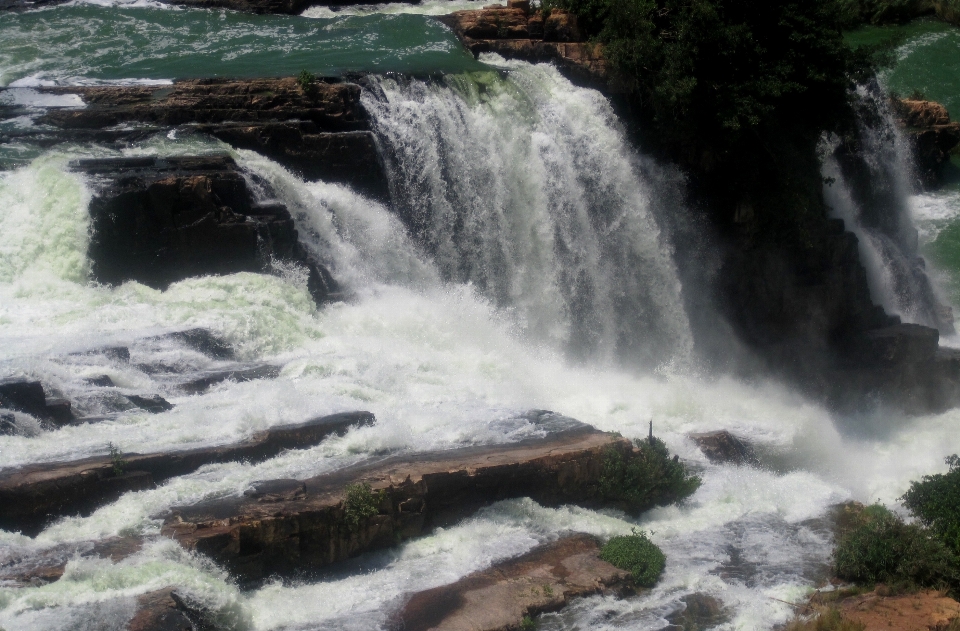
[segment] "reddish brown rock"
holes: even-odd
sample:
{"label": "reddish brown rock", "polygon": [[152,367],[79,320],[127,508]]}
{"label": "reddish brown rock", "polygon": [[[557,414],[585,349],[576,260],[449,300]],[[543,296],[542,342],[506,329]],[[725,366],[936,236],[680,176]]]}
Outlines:
{"label": "reddish brown rock", "polygon": [[960,620],[960,603],[935,591],[925,591],[914,594],[896,596],[880,595],[885,591],[882,587],[870,593],[846,599],[839,605],[844,618],[864,625],[864,631],[947,631],[953,622]]}
{"label": "reddish brown rock", "polygon": [[97,507],[114,500],[127,491],[151,488],[157,483],[175,476],[189,473],[207,464],[242,460],[259,461],[275,456],[283,450],[309,447],[332,435],[341,435],[353,426],[374,423],[373,415],[366,412],[354,412],[323,417],[299,424],[271,428],[237,444],[167,453],[122,455],[121,475],[117,475],[114,462],[108,455],[70,462],[36,464],[0,473],[0,527],[32,534],[38,532],[47,521],[58,516],[91,512]]}
{"label": "reddish brown rock", "polygon": [[594,538],[584,535],[575,535],[540,547],[523,556],[496,565],[490,569],[472,574],[454,583],[414,594],[395,617],[394,628],[406,631],[501,631],[520,628],[523,617],[561,609],[575,598],[622,588],[629,582],[630,574],[599,559],[599,544]]}
{"label": "reddish brown rock", "polygon": [[543,37],[544,41],[570,42],[579,42],[583,41],[582,35],[577,23],[577,17],[572,13],[564,10],[554,9],[549,14],[544,23],[544,33]]}
{"label": "reddish brown rock", "polygon": [[[638,453],[628,440],[584,426],[520,443],[399,456],[303,481],[280,481],[251,495],[175,509],[161,531],[179,541],[185,548],[206,554],[241,577],[256,580],[274,573],[287,573],[318,568],[373,549],[391,546],[402,540],[417,536],[439,524],[449,523],[493,501],[527,496],[545,505],[572,503],[591,506],[602,504],[598,487],[607,450],[618,450],[628,461]],[[357,519],[347,502],[346,487],[366,483],[372,490],[371,502],[377,506],[377,514]]]}
{"label": "reddish brown rock", "polygon": [[141,595],[137,600],[137,612],[127,625],[127,631],[192,631],[196,628],[188,617],[179,607],[173,596],[174,588],[171,587]]}
{"label": "reddish brown rock", "polygon": [[944,165],[950,160],[950,155],[960,144],[960,122],[951,122],[947,109],[939,103],[929,101],[909,99],[894,101],[893,106],[898,117],[913,145],[914,153],[920,177],[926,185],[931,186],[939,183]]}

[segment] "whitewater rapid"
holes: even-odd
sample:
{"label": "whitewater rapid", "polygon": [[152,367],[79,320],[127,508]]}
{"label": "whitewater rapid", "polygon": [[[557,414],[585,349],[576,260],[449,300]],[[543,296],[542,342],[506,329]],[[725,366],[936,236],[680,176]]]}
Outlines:
{"label": "whitewater rapid", "polygon": [[[868,424],[838,423],[825,411],[776,384],[700,376],[690,368],[692,345],[668,238],[656,213],[683,209],[658,207],[658,182],[641,173],[609,108],[596,92],[574,87],[551,68],[502,63],[498,72],[428,83],[379,78],[365,89],[381,147],[391,158],[391,182],[402,209],[423,219],[420,242],[390,208],[337,184],[304,181],[262,156],[186,136],[153,140],[120,153],[171,155],[225,150],[290,208],[306,246],[322,257],[346,290],[347,300],[316,309],[297,269],[274,275],[241,274],[184,280],[162,292],[131,282],[111,288],[88,283],[86,251],[91,186],[67,167],[71,158],[119,154],[85,146],[52,150],[22,168],[0,174],[0,366],[3,375],[32,377],[96,413],[106,404],[86,378],[107,374],[120,392],[158,392],[176,406],[163,414],[123,411],[110,420],[45,432],[23,420],[23,435],[0,437],[0,467],[106,453],[108,443],[139,452],[231,443],[264,428],[340,411],[363,409],[376,413],[377,424],[264,462],[211,465],[150,490],[129,493],[85,518],[64,518],[33,538],[0,531],[0,562],[50,551],[63,544],[131,534],[146,537],[144,549],[120,562],[74,558],[60,581],[18,589],[0,585],[0,627],[7,629],[121,629],[134,610],[136,595],[176,584],[237,629],[381,629],[405,593],[450,582],[573,530],[605,537],[644,527],[667,554],[667,570],[659,586],[632,599],[592,597],[542,619],[542,629],[661,629],[686,595],[705,592],[722,602],[729,614],[721,629],[766,629],[790,619],[794,602],[824,579],[832,542],[823,518],[831,505],[850,499],[894,503],[913,478],[942,469],[944,456],[960,451],[955,412],[914,419],[887,417]],[[548,409],[632,438],[644,436],[652,419],[655,433],[704,477],[703,485],[685,504],[648,511],[636,520],[616,511],[541,507],[526,499],[498,503],[461,522],[391,550],[364,557],[339,573],[241,590],[223,571],[158,535],[164,511],[175,505],[240,494],[257,480],[308,477],[387,454],[516,441],[543,431],[521,416],[530,409]],[[200,396],[186,396],[137,366],[165,360],[190,371],[218,368],[218,361],[148,336],[205,326],[231,342],[242,360],[280,365],[278,379],[219,384]],[[756,444],[763,467],[712,465],[687,437],[690,432],[726,429]],[[130,347],[130,362],[70,353],[122,344]],[[572,347],[578,318],[597,334],[590,353]],[[583,277],[596,299],[581,307],[564,278]],[[623,361],[620,330],[640,337],[638,361]],[[478,220],[464,241],[444,231],[468,216]],[[456,149],[469,150],[462,161],[438,159]],[[629,286],[631,303],[617,294]]]}

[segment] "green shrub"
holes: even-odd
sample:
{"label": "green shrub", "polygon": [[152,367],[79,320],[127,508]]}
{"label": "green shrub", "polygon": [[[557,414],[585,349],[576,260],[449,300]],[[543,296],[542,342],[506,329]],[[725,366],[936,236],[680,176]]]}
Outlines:
{"label": "green shrub", "polygon": [[373,493],[370,485],[366,483],[358,483],[347,486],[345,490],[344,510],[345,520],[352,530],[357,530],[363,521],[378,514],[380,505],[386,496],[383,490]]}
{"label": "green shrub", "polygon": [[305,69],[302,69],[297,78],[297,83],[303,92],[307,92],[311,89],[317,78],[316,76]]}
{"label": "green shrub", "polygon": [[127,463],[122,456],[122,451],[113,443],[109,441],[108,448],[112,466],[113,472],[116,477],[122,476]]}
{"label": "green shrub", "polygon": [[632,578],[635,584],[642,587],[651,587],[656,584],[665,567],[666,557],[657,545],[648,539],[645,532],[634,529],[632,535],[612,537],[601,549],[600,558],[620,569],[631,572]]}
{"label": "green shrub", "polygon": [[640,453],[626,459],[622,452],[614,448],[608,449],[604,456],[599,488],[600,494],[605,500],[624,504],[626,508],[638,511],[678,501],[694,493],[701,484],[701,478],[688,473],[683,463],[675,456],[671,458],[665,442],[655,437],[635,441]]}
{"label": "green shrub", "polygon": [[930,528],[956,555],[960,555],[960,457],[954,455],[945,459],[949,469],[947,473],[924,476],[920,481],[913,482],[907,492],[901,499],[906,507],[926,526]]}
{"label": "green shrub", "polygon": [[536,627],[535,621],[529,616],[524,616],[522,619],[519,627],[521,631],[533,631]]}
{"label": "green shrub", "polygon": [[918,525],[905,523],[901,518],[879,504],[865,508],[862,523],[841,536],[834,552],[834,563],[836,575],[841,578],[862,584],[882,583],[915,587],[945,587],[958,585],[958,560],[955,554],[932,532]]}

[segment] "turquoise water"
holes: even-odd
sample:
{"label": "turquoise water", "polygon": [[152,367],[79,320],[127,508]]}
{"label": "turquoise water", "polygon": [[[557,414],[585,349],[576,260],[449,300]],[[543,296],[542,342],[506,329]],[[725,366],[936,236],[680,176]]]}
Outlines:
{"label": "turquoise water", "polygon": [[309,19],[298,16],[257,16],[228,11],[143,7],[106,7],[87,3],[22,13],[0,14],[0,86],[54,82],[59,84],[142,79],[157,80],[204,77],[290,76],[306,69],[322,77],[362,71],[419,73],[458,72],[483,67],[460,46],[452,31],[428,16],[407,14],[350,15]]}

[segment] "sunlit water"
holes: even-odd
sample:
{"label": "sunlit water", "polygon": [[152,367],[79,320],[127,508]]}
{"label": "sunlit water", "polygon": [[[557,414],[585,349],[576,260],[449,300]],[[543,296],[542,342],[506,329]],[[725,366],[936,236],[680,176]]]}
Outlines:
{"label": "sunlit water", "polygon": [[[378,78],[365,99],[382,147],[398,160],[390,172],[394,190],[418,193],[404,202],[424,217],[419,246],[391,209],[336,184],[302,181],[266,158],[205,141],[161,138],[127,150],[126,155],[229,151],[244,168],[262,178],[293,213],[308,246],[324,258],[351,298],[317,309],[296,271],[275,276],[249,274],[189,279],[160,292],[132,282],[113,288],[87,282],[88,183],[67,168],[75,157],[118,155],[95,146],[53,149],[23,168],[0,173],[0,374],[32,377],[94,415],[110,411],[108,393],[160,393],[177,407],[159,415],[123,410],[106,421],[46,432],[20,414],[21,436],[0,436],[0,467],[102,454],[111,442],[128,452],[178,449],[233,442],[261,429],[339,411],[363,409],[376,413],[378,424],[264,462],[212,465],[147,491],[130,493],[86,518],[61,519],[33,539],[0,532],[0,560],[39,553],[61,544],[136,533],[149,539],[142,551],[122,561],[74,559],[61,580],[39,587],[0,587],[0,627],[7,629],[123,629],[140,594],[174,584],[211,607],[235,629],[374,629],[382,627],[409,591],[445,584],[571,531],[609,536],[644,527],[668,554],[667,570],[659,586],[632,599],[587,598],[541,622],[548,629],[662,628],[685,594],[711,593],[730,610],[724,629],[768,629],[792,616],[790,606],[824,578],[832,542],[822,520],[831,505],[850,499],[895,503],[913,478],[943,469],[943,457],[960,450],[956,412],[915,419],[838,420],[779,385],[698,375],[670,247],[658,213],[687,211],[659,201],[660,179],[641,170],[606,102],[594,92],[573,87],[553,70],[487,59],[512,75],[507,81],[488,71],[428,82]],[[244,592],[220,569],[158,536],[163,517],[169,507],[240,493],[256,480],[310,477],[379,455],[516,441],[543,431],[521,415],[529,409],[549,409],[631,438],[645,436],[649,420],[671,449],[703,475],[704,485],[686,503],[630,518],[618,512],[542,507],[523,499],[498,503],[453,526],[360,561],[365,569],[305,582],[276,582]],[[204,395],[184,396],[162,377],[139,367],[165,361],[189,371],[217,368],[224,363],[150,336],[195,327],[207,327],[234,344],[242,361],[280,364],[278,379],[220,384]],[[84,10],[101,21],[236,20],[265,32],[279,24],[310,36],[319,27],[339,38],[340,19],[385,20],[382,16],[305,20],[162,9],[73,6],[22,14],[0,26],[0,37],[18,37],[27,18],[80,29]],[[187,76],[156,64],[163,54],[110,67],[83,52],[21,53],[3,65],[4,80],[70,81]],[[687,437],[688,432],[726,429],[756,444],[765,467],[711,465]],[[467,211],[482,221],[462,243],[437,220]],[[587,278],[597,299],[585,313],[564,284],[564,274]],[[130,346],[131,362],[71,353],[118,344]],[[435,159],[453,147],[471,159],[459,163]],[[86,378],[109,374],[115,389],[91,387]],[[581,244],[576,256],[559,257],[557,243]],[[618,280],[636,301],[626,309],[616,294]],[[591,332],[588,352],[570,343]],[[261,33],[262,41],[284,46],[284,37]],[[43,63],[21,69],[29,55]],[[631,263],[611,271],[611,259]]]}

